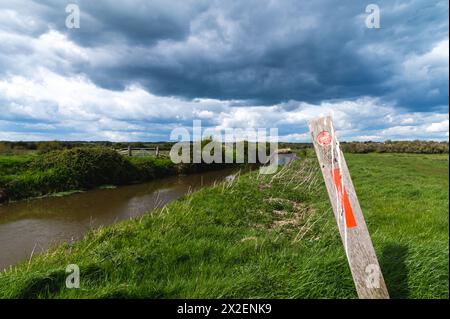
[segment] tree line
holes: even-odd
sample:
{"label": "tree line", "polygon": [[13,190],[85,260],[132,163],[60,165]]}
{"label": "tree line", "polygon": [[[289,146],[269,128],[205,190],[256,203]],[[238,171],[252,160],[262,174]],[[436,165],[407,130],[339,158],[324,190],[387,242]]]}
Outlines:
{"label": "tree line", "polygon": [[99,141],[36,141],[38,142],[30,141],[0,141],[0,154],[16,154],[28,151],[35,151],[39,153],[46,153],[50,151],[76,148],[81,147],[97,147],[101,146],[116,149],[127,148],[129,145],[133,148],[150,148],[158,146],[160,150],[169,150],[174,143],[168,142],[121,142]]}
{"label": "tree line", "polygon": [[345,142],[341,143],[341,148],[344,152],[355,153],[370,153],[374,152],[379,153],[409,153],[432,154],[449,154],[449,145],[448,141],[439,142],[435,141],[422,141],[418,140],[410,141],[391,141],[389,140],[384,142]]}
{"label": "tree line", "polygon": [[[153,148],[158,146],[160,150],[170,150],[175,142],[120,142],[98,141],[87,142],[85,141],[40,141],[36,142],[24,141],[19,141],[15,142],[9,141],[0,141],[0,154],[14,154],[26,151],[35,151],[39,153],[44,153],[55,150],[71,149],[77,147],[95,147],[102,146],[115,149],[121,149],[130,146],[133,148]],[[373,152],[382,153],[411,153],[434,154],[449,154],[449,141],[444,141],[440,142],[436,141],[423,141],[419,140],[409,141],[394,141],[388,140],[384,142],[375,142],[371,141],[365,142],[341,142],[341,147],[344,152],[353,153],[369,153]],[[313,148],[311,143],[287,143],[279,142],[279,148],[289,148],[293,150],[304,150]]]}

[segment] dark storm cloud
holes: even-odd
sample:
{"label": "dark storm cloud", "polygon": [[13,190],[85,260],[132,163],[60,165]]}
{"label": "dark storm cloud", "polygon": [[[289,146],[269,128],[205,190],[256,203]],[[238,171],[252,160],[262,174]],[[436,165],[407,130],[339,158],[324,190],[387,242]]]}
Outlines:
{"label": "dark storm cloud", "polygon": [[[77,0],[81,10],[81,29],[68,30],[64,25],[66,16],[64,9],[68,2],[56,0],[44,0],[25,8],[21,2],[5,2],[12,9],[35,16],[37,22],[36,35],[55,28],[82,47],[111,53],[112,58],[106,63],[99,58],[94,62],[73,64],[71,71],[84,73],[99,86],[119,90],[133,83],[139,83],[154,94],[187,98],[205,98],[245,100],[264,105],[293,100],[315,103],[332,99],[355,99],[362,96],[374,96],[413,110],[428,110],[448,104],[448,72],[425,70],[431,73],[419,79],[421,57],[430,52],[437,43],[448,38],[448,1],[375,1],[381,7],[381,29],[368,29],[365,25],[365,7],[372,1],[161,1],[90,1]],[[412,62],[409,72],[405,72],[405,63],[411,59],[419,65],[415,70]],[[23,31],[16,25],[16,32]]]}
{"label": "dark storm cloud", "polygon": [[[5,0],[1,7],[19,12],[23,15],[27,15],[38,20],[40,25],[34,28],[28,28],[21,30],[21,26],[16,26],[15,31],[39,34],[45,32],[51,27],[67,34],[74,40],[83,45],[98,46],[106,42],[125,41],[133,44],[150,45],[158,40],[165,39],[182,40],[189,32],[189,23],[194,16],[206,8],[202,1],[174,1],[154,0],[150,1],[140,0],[122,1],[106,0],[96,1],[84,0],[72,1],[50,0],[29,1],[23,0],[14,1]],[[65,26],[66,16],[65,8],[69,4],[77,4],[80,8],[83,27],[74,32],[69,32]]]}

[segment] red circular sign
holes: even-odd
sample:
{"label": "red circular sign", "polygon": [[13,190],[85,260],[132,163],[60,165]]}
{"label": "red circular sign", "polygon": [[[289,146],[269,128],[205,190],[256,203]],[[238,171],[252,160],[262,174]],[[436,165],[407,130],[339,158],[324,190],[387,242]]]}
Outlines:
{"label": "red circular sign", "polygon": [[317,139],[317,143],[318,141],[319,145],[324,146],[330,145],[332,141],[332,137],[330,133],[327,131],[322,131],[322,132],[318,134]]}

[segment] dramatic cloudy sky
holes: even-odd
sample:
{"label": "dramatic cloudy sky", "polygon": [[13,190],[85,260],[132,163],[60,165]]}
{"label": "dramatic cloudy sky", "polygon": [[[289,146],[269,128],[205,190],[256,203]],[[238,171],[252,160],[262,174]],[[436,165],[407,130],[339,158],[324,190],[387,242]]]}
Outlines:
{"label": "dramatic cloudy sky", "polygon": [[[170,131],[175,127],[192,125],[192,120],[201,119],[203,126],[217,128],[278,127],[281,138],[290,141],[308,141],[307,124],[309,119],[321,115],[333,114],[341,138],[347,140],[425,139],[449,140],[448,94],[449,68],[448,1],[317,0],[313,1],[285,0],[198,1],[138,0],[119,1],[115,0],[78,1],[52,0],[0,0],[0,140],[140,140],[145,141],[168,140]],[[365,7],[374,2],[381,8],[381,29],[367,29]],[[65,10],[68,3],[77,3],[81,11],[80,29],[68,29],[65,24],[67,14]]]}

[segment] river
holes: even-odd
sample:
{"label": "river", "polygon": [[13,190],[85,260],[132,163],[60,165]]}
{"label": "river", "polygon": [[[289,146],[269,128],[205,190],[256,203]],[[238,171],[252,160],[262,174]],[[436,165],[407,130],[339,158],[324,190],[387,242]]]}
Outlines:
{"label": "river", "polygon": [[118,187],[111,189],[97,189],[60,197],[48,197],[0,205],[0,270],[24,260],[28,260],[33,252],[34,255],[47,250],[49,245],[79,240],[89,230],[141,215],[154,209],[161,207],[191,191],[197,190],[201,187],[221,181],[236,172],[236,168],[207,172],[182,176],[173,176],[145,183]]}

